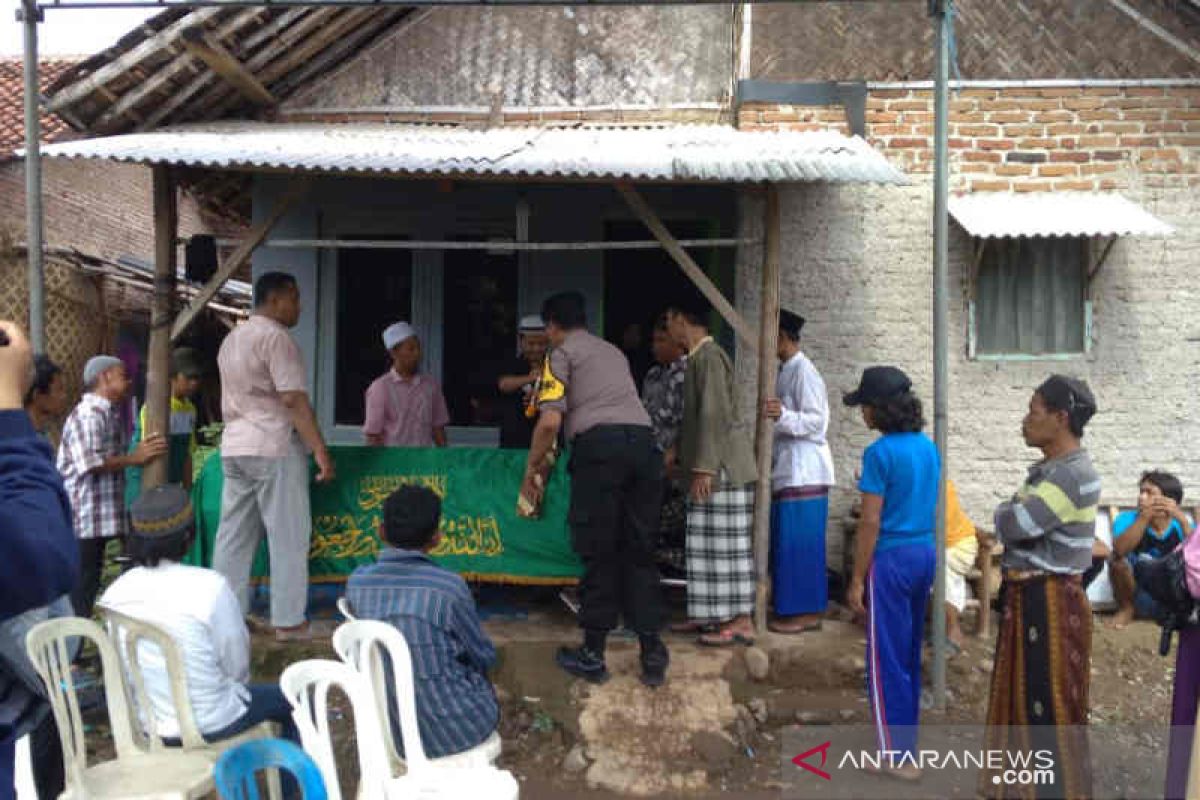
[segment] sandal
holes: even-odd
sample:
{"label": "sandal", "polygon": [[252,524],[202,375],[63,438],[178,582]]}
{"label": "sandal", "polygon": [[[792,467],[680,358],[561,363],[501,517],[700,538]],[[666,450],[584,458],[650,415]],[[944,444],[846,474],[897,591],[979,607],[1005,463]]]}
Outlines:
{"label": "sandal", "polygon": [[810,632],[814,632],[822,630],[822,622],[818,620],[802,623],[798,625],[790,625],[774,621],[768,623],[768,630],[775,633],[784,634],[800,634]]}
{"label": "sandal", "polygon": [[692,633],[709,633],[717,630],[718,626],[713,623],[686,621],[688,622],[674,623],[669,626],[669,630],[673,633],[687,634]]}
{"label": "sandal", "polygon": [[737,645],[752,646],[755,638],[732,629],[727,628],[701,634],[698,639],[699,644],[711,647],[726,647]]}

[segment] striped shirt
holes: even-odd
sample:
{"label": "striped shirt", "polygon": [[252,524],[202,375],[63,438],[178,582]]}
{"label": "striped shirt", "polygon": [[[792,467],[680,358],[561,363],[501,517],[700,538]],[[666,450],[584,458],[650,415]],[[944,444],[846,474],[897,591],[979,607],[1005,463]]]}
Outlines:
{"label": "striped shirt", "polygon": [[122,470],[103,472],[97,471],[109,458],[126,454],[127,445],[126,436],[115,407],[106,399],[94,393],[86,393],[71,413],[64,426],[57,458],[57,467],[62,476],[73,511],[76,536],[81,539],[120,537],[126,534],[127,519],[124,501],[125,476]]}
{"label": "striped shirt", "polygon": [[1005,569],[1022,570],[1040,570],[1063,574],[1081,574],[1090,566],[1097,508],[1100,500],[1101,482],[1086,450],[1080,449],[1061,457],[1037,463],[1030,469],[1026,483],[1012,500],[1001,504],[996,510],[994,520],[997,534],[1005,547],[1002,563]]}
{"label": "striped shirt", "polygon": [[[462,577],[437,565],[423,553],[387,547],[380,553],[378,563],[357,568],[348,580],[346,596],[356,614],[363,619],[385,620],[403,633],[412,654],[419,728],[426,756],[435,758],[463,752],[484,742],[498,726],[499,712],[495,692],[486,674],[496,660],[496,650],[482,629],[471,593]],[[394,712],[391,721],[394,738],[400,740]]]}

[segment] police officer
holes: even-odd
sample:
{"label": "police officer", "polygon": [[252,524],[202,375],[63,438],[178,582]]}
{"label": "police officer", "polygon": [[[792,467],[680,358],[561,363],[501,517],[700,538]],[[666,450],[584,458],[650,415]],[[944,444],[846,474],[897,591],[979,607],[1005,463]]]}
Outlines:
{"label": "police officer", "polygon": [[529,486],[563,426],[570,446],[571,499],[569,516],[573,545],[585,568],[581,582],[579,619],[585,635],[582,647],[558,649],[556,661],[566,671],[596,684],[609,679],[604,657],[607,636],[624,614],[624,624],[638,634],[641,650],[641,681],[648,686],[662,685],[670,655],[660,637],[662,606],[653,550],[662,493],[662,456],[655,444],[650,420],[639,398],[626,357],[615,346],[587,332],[584,299],[579,292],[563,292],[547,299],[542,314],[552,348],[538,393],[539,416],[534,432],[524,483]]}

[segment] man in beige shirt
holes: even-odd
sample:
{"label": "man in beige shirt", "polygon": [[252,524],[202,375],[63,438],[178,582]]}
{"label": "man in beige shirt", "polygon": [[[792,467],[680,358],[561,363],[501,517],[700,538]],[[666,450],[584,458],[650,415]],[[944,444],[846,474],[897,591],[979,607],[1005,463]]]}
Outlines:
{"label": "man in beige shirt", "polygon": [[302,353],[289,331],[300,318],[300,295],[293,275],[270,271],[259,277],[254,286],[255,313],[226,337],[219,352],[224,428],[221,451],[224,479],[221,520],[214,547],[213,568],[226,577],[246,614],[250,608],[249,579],[254,554],[265,531],[267,537],[271,570],[271,623],[280,641],[309,638],[306,610],[311,519],[308,479],[308,455],[311,451],[318,466],[317,482],[332,481],[335,468],[320,431],[309,399]]}

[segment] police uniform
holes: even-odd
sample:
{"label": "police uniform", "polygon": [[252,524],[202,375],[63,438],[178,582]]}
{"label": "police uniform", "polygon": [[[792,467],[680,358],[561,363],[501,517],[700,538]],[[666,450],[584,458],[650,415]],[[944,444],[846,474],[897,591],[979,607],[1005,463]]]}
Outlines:
{"label": "police uniform", "polygon": [[580,586],[580,624],[591,641],[617,627],[622,613],[626,626],[644,637],[656,637],[662,623],[662,606],[654,550],[662,492],[662,455],[656,446],[650,419],[640,400],[626,357],[613,345],[581,329],[570,332],[564,342],[551,351],[539,390],[538,407],[556,410],[564,415],[565,436],[570,445],[571,496],[569,517],[573,546],[585,566]]}

